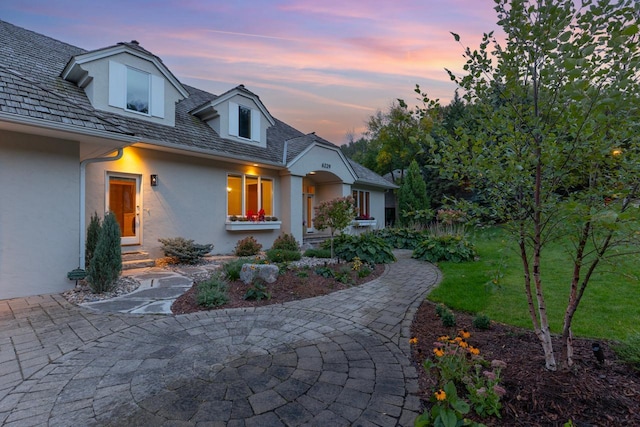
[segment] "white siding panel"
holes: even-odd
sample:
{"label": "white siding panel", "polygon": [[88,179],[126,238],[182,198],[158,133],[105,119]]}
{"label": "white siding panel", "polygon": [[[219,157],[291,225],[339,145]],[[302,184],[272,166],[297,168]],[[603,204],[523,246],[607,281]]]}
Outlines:
{"label": "white siding panel", "polygon": [[259,110],[253,109],[251,111],[251,140],[261,142],[261,114]]}
{"label": "white siding panel", "polygon": [[233,102],[229,102],[229,135],[238,137],[239,133],[239,108],[238,104]]}
{"label": "white siding panel", "polygon": [[165,82],[164,78],[155,75],[151,75],[151,115],[157,117],[164,118],[164,106],[165,102],[164,89]]}
{"label": "white siding panel", "polygon": [[119,108],[125,108],[126,100],[125,101],[126,93],[125,89],[126,79],[126,68],[123,64],[113,61],[109,61],[109,105]]}

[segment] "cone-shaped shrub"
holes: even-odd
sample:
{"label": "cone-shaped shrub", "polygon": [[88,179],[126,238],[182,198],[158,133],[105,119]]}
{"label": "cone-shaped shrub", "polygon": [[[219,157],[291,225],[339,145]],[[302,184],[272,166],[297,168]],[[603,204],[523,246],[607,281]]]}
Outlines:
{"label": "cone-shaped shrub", "polygon": [[114,214],[109,211],[105,216],[99,235],[94,254],[90,261],[87,273],[87,279],[93,292],[98,293],[108,292],[114,288],[122,269],[121,248],[121,234],[119,225]]}
{"label": "cone-shaped shrub", "polygon": [[87,269],[95,251],[98,240],[101,227],[101,222],[97,212],[94,212],[91,217],[89,225],[87,231],[85,249],[85,264],[84,268]]}

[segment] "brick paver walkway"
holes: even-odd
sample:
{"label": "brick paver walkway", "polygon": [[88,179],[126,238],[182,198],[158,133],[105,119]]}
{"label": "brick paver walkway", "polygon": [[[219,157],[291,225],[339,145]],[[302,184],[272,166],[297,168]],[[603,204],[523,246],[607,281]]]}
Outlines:
{"label": "brick paver walkway", "polygon": [[109,314],[93,312],[71,305],[59,294],[0,301],[0,424],[8,426],[168,425],[247,426],[411,426],[420,408],[419,399],[413,395],[417,390],[417,374],[409,360],[410,323],[425,294],[441,279],[438,270],[429,264],[411,259],[409,251],[397,251],[398,261],[388,267],[384,275],[367,284],[321,297],[254,309],[217,310],[178,316]]}

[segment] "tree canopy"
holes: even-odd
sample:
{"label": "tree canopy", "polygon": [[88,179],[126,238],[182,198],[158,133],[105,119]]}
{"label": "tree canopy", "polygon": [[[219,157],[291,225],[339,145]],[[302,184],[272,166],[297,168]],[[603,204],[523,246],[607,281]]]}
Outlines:
{"label": "tree canopy", "polygon": [[[591,277],[602,263],[615,256],[637,250],[639,234],[638,192],[640,185],[640,57],[638,23],[640,4],[631,0],[615,2],[584,0],[579,8],[570,0],[497,0],[495,10],[507,40],[502,45],[491,33],[485,34],[478,49],[464,48],[464,76],[449,74],[462,90],[467,117],[445,126],[440,122],[436,146],[432,149],[442,174],[473,190],[512,231],[518,242],[524,275],[524,288],[534,329],[542,345],[548,370],[572,366],[571,323]],[[568,302],[563,321],[561,354],[558,360],[552,345],[544,295],[544,247],[559,236],[568,239],[573,262],[569,269]],[[433,107],[421,109],[423,117],[432,113]],[[425,102],[430,99],[417,88]]]}

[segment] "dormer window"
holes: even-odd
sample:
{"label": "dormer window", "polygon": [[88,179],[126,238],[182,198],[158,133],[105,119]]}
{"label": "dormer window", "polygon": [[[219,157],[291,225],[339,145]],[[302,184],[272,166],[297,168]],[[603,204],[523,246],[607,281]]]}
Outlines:
{"label": "dormer window", "polygon": [[150,90],[151,74],[129,67],[127,67],[126,82],[126,110],[145,114],[149,114],[150,96]]}
{"label": "dormer window", "polygon": [[108,101],[110,106],[124,109],[126,111],[140,113],[155,117],[164,118],[165,114],[164,110],[165,106],[165,93],[164,89],[165,81],[163,77],[145,72],[118,62],[113,61],[109,61],[109,97]]}
{"label": "dormer window", "polygon": [[261,116],[260,111],[241,104],[233,102],[229,102],[229,135],[255,142],[261,142]]}
{"label": "dormer window", "polygon": [[251,139],[251,109],[241,105],[238,105],[238,136],[242,138]]}

